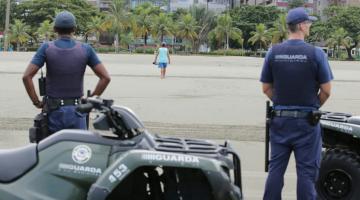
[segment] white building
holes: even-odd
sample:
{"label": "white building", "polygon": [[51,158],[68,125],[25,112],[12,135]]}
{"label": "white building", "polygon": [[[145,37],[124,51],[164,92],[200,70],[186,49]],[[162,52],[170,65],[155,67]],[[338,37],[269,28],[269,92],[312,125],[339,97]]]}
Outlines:
{"label": "white building", "polygon": [[325,8],[327,8],[330,4],[329,0],[314,0],[314,14],[318,15],[319,17],[320,15],[321,20],[325,20],[325,16],[324,13]]}
{"label": "white building", "polygon": [[[239,5],[245,1],[246,0],[165,0],[167,1],[161,0],[152,1],[148,0],[131,0],[130,2],[131,4],[132,9],[133,8],[142,3],[146,2],[150,2],[157,6],[161,6],[163,10],[171,11],[175,11],[179,8],[182,8],[187,9],[193,5],[197,5],[206,7],[207,8],[216,12],[221,12],[227,9],[232,8]],[[89,3],[100,8],[100,10],[108,10],[111,3],[111,0],[88,0]]]}
{"label": "white building", "polygon": [[229,7],[234,6],[234,3],[230,0],[170,0],[170,11],[176,11],[178,8],[182,8],[187,9],[193,5],[196,5],[205,7],[216,12],[221,12],[225,10],[231,8]]}

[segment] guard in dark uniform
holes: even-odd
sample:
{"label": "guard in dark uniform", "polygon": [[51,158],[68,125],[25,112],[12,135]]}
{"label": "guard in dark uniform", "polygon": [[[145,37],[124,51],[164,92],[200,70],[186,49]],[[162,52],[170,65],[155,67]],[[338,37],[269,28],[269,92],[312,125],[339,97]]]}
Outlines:
{"label": "guard in dark uniform", "polygon": [[[111,80],[107,71],[98,58],[93,48],[87,44],[78,42],[72,39],[72,35],[76,27],[76,21],[74,15],[68,11],[63,11],[56,16],[54,24],[54,31],[58,33],[58,39],[54,41],[45,43],[39,48],[23,75],[23,81],[28,94],[31,100],[36,107],[41,109],[45,108],[48,114],[48,122],[49,132],[53,133],[62,129],[68,128],[81,129],[86,129],[86,117],[82,114],[75,111],[76,107],[83,95],[83,82],[86,66],[89,66],[99,78],[99,80],[91,96],[96,95],[101,95]],[[40,101],[34,87],[32,79],[37,72],[46,62],[46,94],[44,101]]]}
{"label": "guard in dark uniform", "polygon": [[315,184],[318,174],[322,143],[320,124],[313,120],[313,113],[323,105],[330,95],[331,86],[330,81],[334,79],[325,54],[321,49],[304,42],[304,38],[309,35],[310,26],[316,18],[308,15],[304,8],[296,8],[289,10],[286,21],[288,26],[289,33],[288,40],[280,44],[273,46],[267,53],[263,67],[260,81],[263,83],[263,92],[272,100],[274,109],[270,127],[270,134],[271,156],[269,166],[269,172],[265,188],[263,200],[281,200],[281,193],[284,183],[284,174],[286,170],[291,153],[294,152],[296,162],[297,176],[297,200],[316,200],[316,195]]}

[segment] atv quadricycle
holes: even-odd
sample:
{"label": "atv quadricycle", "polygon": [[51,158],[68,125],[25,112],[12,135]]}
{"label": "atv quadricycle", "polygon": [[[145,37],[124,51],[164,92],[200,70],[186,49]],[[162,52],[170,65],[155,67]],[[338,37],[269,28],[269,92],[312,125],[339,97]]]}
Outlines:
{"label": "atv quadricycle", "polygon": [[0,200],[37,200],[41,199],[76,200],[80,199],[99,200],[111,199],[140,200],[242,200],[240,159],[227,142],[223,145],[218,145],[204,140],[184,139],[165,137],[150,134],[135,114],[125,107],[113,106],[111,100],[104,100],[97,98],[88,98],[85,104],[78,106],[78,111],[88,113],[93,109],[98,110],[100,114],[93,122],[94,128],[101,130],[112,130],[115,136],[105,136],[95,132],[80,130],[63,130],[54,134],[38,143],[14,150],[0,151]]}
{"label": "atv quadricycle", "polygon": [[360,200],[360,192],[359,188],[360,184],[360,116],[352,116],[348,114],[338,113],[332,113],[328,112],[323,114],[320,121],[323,132],[323,146],[325,149],[321,164],[319,178],[317,184],[317,190],[320,198],[326,200]]}

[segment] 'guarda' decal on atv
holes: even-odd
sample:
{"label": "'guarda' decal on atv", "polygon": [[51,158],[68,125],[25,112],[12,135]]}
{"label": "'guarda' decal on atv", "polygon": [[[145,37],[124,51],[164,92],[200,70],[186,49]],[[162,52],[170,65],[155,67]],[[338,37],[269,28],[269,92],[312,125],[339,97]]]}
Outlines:
{"label": "'guarda' decal on atv", "polygon": [[59,171],[61,171],[71,173],[87,175],[95,176],[99,176],[103,173],[102,172],[101,168],[90,166],[84,166],[83,164],[87,163],[91,158],[92,156],[92,151],[90,147],[86,145],[79,145],[75,147],[74,148],[71,155],[72,159],[76,164],[63,163],[59,163],[58,167]]}
{"label": "'guarda' decal on atv", "polygon": [[197,164],[200,162],[198,158],[198,157],[187,155],[168,154],[156,153],[147,153],[142,155],[142,159],[144,160],[151,161],[162,161],[173,162],[177,162],[184,163],[182,162],[189,163]]}
{"label": "'guarda' decal on atv", "polygon": [[122,164],[120,165],[115,169],[113,171],[108,178],[108,180],[111,182],[109,183],[113,183],[117,181],[121,180],[121,178],[129,173],[129,169],[128,168],[125,164]]}
{"label": "'guarda' decal on atv", "polygon": [[90,147],[86,145],[79,145],[75,147],[72,152],[72,157],[73,161],[79,164],[84,164],[88,162],[91,159],[92,155],[92,151]]}
{"label": "'guarda' decal on atv", "polygon": [[353,132],[353,127],[344,123],[339,122],[335,122],[331,121],[322,120],[321,123],[322,126],[339,131],[350,134]]}
{"label": "'guarda' decal on atv", "polygon": [[99,176],[103,173],[102,172],[101,168],[99,168],[88,166],[76,165],[64,163],[59,163],[59,167],[58,167],[60,171],[68,172],[78,174],[90,175],[95,176]]}

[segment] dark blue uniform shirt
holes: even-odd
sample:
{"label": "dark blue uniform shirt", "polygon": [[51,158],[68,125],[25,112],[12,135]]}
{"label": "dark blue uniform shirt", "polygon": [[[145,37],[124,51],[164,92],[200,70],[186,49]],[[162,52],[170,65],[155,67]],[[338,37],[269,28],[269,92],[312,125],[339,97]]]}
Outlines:
{"label": "dark blue uniform shirt", "polygon": [[310,110],[319,108],[319,103],[318,94],[320,85],[328,82],[334,79],[325,54],[322,49],[313,46],[306,43],[302,40],[288,40],[280,44],[273,46],[267,53],[261,75],[260,81],[264,83],[269,83],[273,84],[273,98],[272,100],[276,109],[293,109]]}

